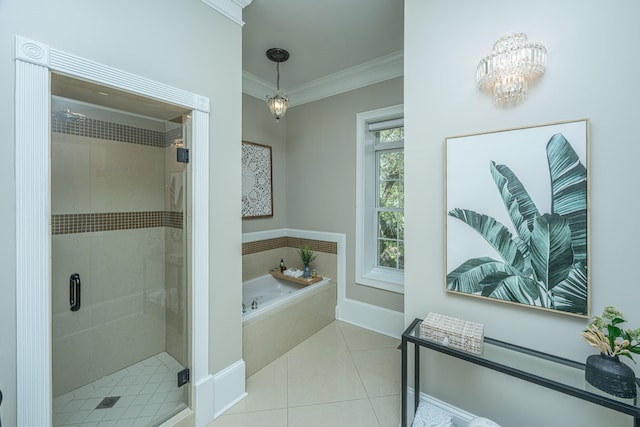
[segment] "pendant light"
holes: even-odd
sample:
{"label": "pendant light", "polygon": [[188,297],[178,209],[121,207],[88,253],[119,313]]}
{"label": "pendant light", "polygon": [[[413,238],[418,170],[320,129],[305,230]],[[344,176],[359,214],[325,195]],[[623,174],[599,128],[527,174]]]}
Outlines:
{"label": "pendant light", "polygon": [[273,95],[267,97],[266,101],[272,114],[276,118],[276,122],[279,122],[280,118],[284,116],[286,112],[288,104],[288,97],[281,92],[279,86],[279,64],[288,60],[289,58],[289,52],[280,48],[271,48],[266,51],[266,55],[269,60],[276,62],[277,76],[277,89]]}

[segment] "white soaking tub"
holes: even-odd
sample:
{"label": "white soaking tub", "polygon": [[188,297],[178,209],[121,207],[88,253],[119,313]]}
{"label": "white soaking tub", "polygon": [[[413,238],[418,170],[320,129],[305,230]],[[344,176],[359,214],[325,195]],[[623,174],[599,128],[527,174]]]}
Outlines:
{"label": "white soaking tub", "polygon": [[243,322],[243,356],[247,376],[251,375],[335,320],[336,294],[336,286],[328,277],[311,285],[301,285],[266,274],[243,282],[242,301],[244,305]]}
{"label": "white soaking tub", "polygon": [[310,285],[303,285],[290,281],[278,279],[270,274],[262,276],[243,282],[242,300],[244,313],[243,314],[243,322],[259,316],[286,304],[293,303],[320,288],[328,284],[332,281],[327,278]]}

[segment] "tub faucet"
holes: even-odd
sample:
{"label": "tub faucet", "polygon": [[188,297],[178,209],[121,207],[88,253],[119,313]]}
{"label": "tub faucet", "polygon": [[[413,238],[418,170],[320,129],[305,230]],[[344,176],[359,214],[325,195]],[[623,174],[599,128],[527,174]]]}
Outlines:
{"label": "tub faucet", "polygon": [[254,298],[251,305],[252,310],[254,310],[258,308],[258,298]]}

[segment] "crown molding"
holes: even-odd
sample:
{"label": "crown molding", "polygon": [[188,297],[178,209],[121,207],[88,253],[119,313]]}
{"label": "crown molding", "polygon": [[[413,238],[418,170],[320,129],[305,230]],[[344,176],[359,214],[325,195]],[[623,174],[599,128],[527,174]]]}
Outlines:
{"label": "crown molding", "polygon": [[243,8],[249,5],[254,0],[231,0],[238,5]]}
{"label": "crown molding", "polygon": [[[371,61],[343,70],[284,91],[290,99],[289,107],[293,107],[387,80],[403,76],[404,51],[400,50]],[[243,93],[263,100],[269,94],[277,90],[274,85],[250,73],[243,71]]]}
{"label": "crown molding", "polygon": [[390,54],[312,81],[308,83],[292,88],[288,92],[291,107],[314,101],[398,77],[403,76],[404,69],[403,65],[404,55],[402,50]]}
{"label": "crown molding", "polygon": [[266,97],[272,93],[276,90],[276,86],[271,83],[252,74],[243,70],[242,73],[242,92],[259,99],[266,100]]}
{"label": "crown molding", "polygon": [[206,4],[241,26],[243,26],[244,22],[242,19],[242,12],[243,8],[249,5],[253,0],[201,0]]}

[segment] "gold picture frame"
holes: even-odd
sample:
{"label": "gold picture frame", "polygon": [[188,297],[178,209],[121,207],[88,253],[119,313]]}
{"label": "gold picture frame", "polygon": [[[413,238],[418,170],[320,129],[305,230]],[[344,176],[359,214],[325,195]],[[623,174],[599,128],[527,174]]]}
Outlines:
{"label": "gold picture frame", "polygon": [[572,121],[446,138],[445,144],[445,292],[510,303],[582,317],[589,316],[589,119]]}

